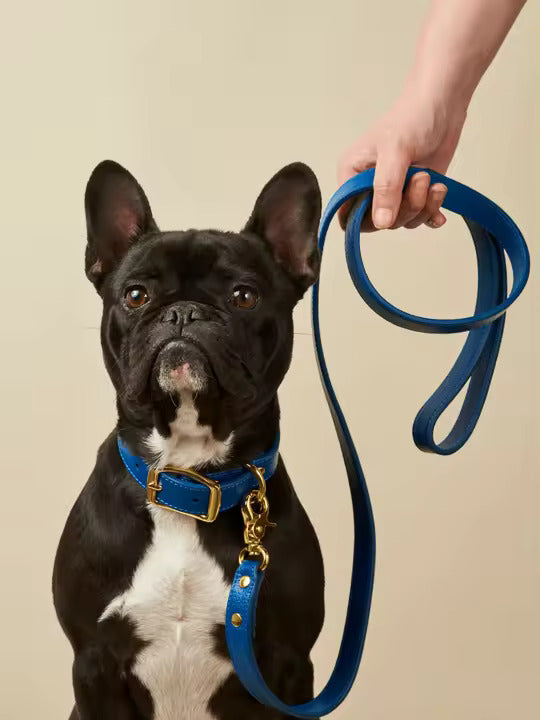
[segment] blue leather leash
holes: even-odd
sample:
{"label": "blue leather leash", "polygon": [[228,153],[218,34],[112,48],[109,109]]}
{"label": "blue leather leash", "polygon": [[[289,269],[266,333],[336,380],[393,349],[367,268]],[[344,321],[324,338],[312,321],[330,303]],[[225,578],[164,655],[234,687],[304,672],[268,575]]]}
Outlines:
{"label": "blue leather leash", "polygon": [[[440,320],[415,316],[398,309],[383,298],[369,280],[361,257],[360,230],[362,220],[371,203],[374,171],[369,170],[348,180],[332,197],[322,218],[319,235],[319,248],[322,253],[328,228],[335,213],[348,200],[361,196],[348,219],[345,239],[347,264],[352,280],[360,295],[373,310],[391,323],[410,330],[432,333],[450,333],[468,331],[468,337],[451,371],[419,411],[413,426],[414,441],[421,450],[447,455],[459,450],[471,435],[483,407],[495,365],[504,327],[504,313],[524,289],[529,273],[529,256],[526,244],[517,226],[498,206],[477,192],[444,176],[429,170],[432,182],[443,182],[448,189],[443,207],[464,217],[472,236],[478,264],[478,291],[474,315],[466,318]],[[330,380],[322,348],[319,320],[319,283],[313,289],[312,317],[316,355],[321,379],[339,441],[348,477],[354,514],[354,545],[352,579],[344,632],[335,666],[328,683],[316,698],[303,704],[290,706],[282,702],[267,686],[258,668],[253,645],[258,594],[264,577],[260,561],[247,558],[241,562],[235,575],[226,611],[226,636],[229,652],[239,679],[254,697],[261,702],[286,714],[301,718],[313,718],[328,714],[344,700],[356,677],[365,640],[372,594],[375,558],[375,532],[369,494],[358,456]],[[439,417],[469,380],[469,385],[460,413],[449,435],[438,445],[433,438],[434,425]],[[512,266],[513,284],[508,296],[505,252]],[[407,180],[421,168],[411,168],[407,175]]]}

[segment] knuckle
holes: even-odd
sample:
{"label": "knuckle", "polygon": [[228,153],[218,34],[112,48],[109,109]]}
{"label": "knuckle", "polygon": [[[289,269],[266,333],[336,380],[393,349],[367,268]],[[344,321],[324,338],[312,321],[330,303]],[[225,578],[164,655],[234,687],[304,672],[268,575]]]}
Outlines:
{"label": "knuckle", "polygon": [[398,182],[391,180],[375,180],[373,185],[375,192],[379,195],[384,196],[395,195],[399,188]]}

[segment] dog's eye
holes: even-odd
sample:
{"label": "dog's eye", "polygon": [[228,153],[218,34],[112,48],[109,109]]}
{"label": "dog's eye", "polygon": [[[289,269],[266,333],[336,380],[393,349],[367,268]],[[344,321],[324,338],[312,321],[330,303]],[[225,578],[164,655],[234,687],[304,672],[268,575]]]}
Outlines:
{"label": "dog's eye", "polygon": [[142,306],[150,300],[149,296],[147,291],[145,287],[140,285],[136,285],[138,286],[133,286],[127,289],[124,296],[124,299],[127,306],[132,309],[136,309]]}
{"label": "dog's eye", "polygon": [[247,286],[237,286],[234,290],[229,300],[236,308],[250,310],[258,304],[259,296],[256,290]]}

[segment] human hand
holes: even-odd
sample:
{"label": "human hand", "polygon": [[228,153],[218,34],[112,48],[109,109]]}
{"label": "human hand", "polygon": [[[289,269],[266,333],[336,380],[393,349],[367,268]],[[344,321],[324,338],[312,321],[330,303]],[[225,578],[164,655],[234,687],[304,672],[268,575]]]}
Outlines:
{"label": "human hand", "polygon": [[[379,229],[400,227],[415,228],[424,223],[433,228],[440,227],[447,221],[440,208],[448,189],[441,183],[430,184],[429,174],[420,172],[414,175],[403,192],[406,173],[410,165],[424,166],[441,173],[445,172],[455,152],[466,116],[466,109],[439,107],[433,100],[427,101],[405,94],[398,102],[344,153],[338,167],[338,176],[340,185],[355,174],[375,165],[374,192],[372,212],[364,221],[363,228],[368,231]],[[341,208],[339,215],[341,224],[345,226],[350,204]]]}

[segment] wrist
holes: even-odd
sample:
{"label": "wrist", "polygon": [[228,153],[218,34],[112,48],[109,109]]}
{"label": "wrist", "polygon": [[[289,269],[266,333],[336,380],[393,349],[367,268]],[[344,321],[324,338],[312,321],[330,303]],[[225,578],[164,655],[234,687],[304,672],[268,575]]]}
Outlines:
{"label": "wrist", "polygon": [[444,72],[440,67],[433,71],[429,66],[414,68],[406,80],[403,91],[403,95],[409,97],[422,104],[429,104],[437,110],[444,108],[456,108],[456,113],[466,114],[470,102],[476,85],[472,79],[462,75],[459,79],[452,77],[449,72]]}
{"label": "wrist", "polygon": [[468,108],[473,91],[468,92],[465,84],[461,87],[456,87],[449,83],[440,82],[440,78],[424,76],[413,72],[408,78],[398,102],[402,107],[414,108],[416,115],[420,114],[425,117],[429,117],[434,126],[446,128],[450,130],[462,127],[466,119]]}

